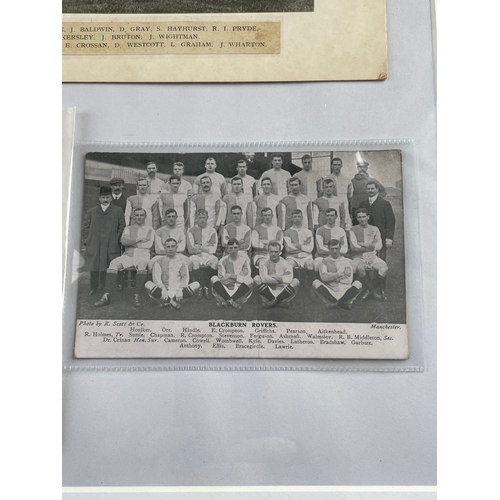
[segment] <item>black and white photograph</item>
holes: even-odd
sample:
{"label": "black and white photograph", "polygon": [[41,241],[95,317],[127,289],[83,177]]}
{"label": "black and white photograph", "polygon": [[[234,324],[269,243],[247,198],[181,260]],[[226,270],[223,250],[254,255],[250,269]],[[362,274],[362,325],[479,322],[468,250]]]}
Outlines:
{"label": "black and white photograph", "polygon": [[122,1],[114,0],[102,0],[98,1],[88,0],[62,0],[63,13],[86,13],[103,14],[118,13],[135,14],[148,13],[181,14],[201,13],[206,14],[249,13],[298,12],[314,12],[314,0],[126,0]]}
{"label": "black and white photograph", "polygon": [[[78,290],[76,356],[81,357],[390,357],[394,344],[401,359],[407,355],[406,304],[402,163],[401,150],[337,151],[198,153],[88,153],[85,162],[84,199]],[[98,342],[97,355],[91,349]]]}

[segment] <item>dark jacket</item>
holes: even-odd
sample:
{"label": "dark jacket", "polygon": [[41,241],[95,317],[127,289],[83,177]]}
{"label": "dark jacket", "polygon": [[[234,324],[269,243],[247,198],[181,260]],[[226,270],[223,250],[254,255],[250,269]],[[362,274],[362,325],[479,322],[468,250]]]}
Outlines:
{"label": "dark jacket", "polygon": [[369,224],[376,226],[380,231],[382,239],[383,245],[385,248],[385,239],[393,239],[395,227],[395,218],[391,204],[386,200],[380,197],[380,194],[371,206],[368,200],[361,202],[360,208],[366,208],[370,213]]}
{"label": "dark jacket", "polygon": [[125,226],[125,219],[123,210],[119,207],[111,204],[104,213],[100,205],[89,210],[84,221],[82,235],[85,248],[85,256],[91,257],[90,264],[90,271],[105,271],[112,259],[120,256],[121,250],[120,239]]}

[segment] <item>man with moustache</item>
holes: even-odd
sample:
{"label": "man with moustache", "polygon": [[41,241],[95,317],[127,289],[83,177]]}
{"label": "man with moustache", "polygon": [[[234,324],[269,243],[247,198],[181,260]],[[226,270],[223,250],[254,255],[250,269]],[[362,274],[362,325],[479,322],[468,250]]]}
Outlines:
{"label": "man with moustache", "polygon": [[157,175],[157,168],[156,163],[152,162],[148,162],[146,166],[147,175],[146,178],[148,183],[147,194],[159,194],[167,189],[166,185]]}
{"label": "man with moustache", "polygon": [[190,201],[190,216],[189,227],[194,227],[195,223],[195,214],[200,210],[205,210],[208,215],[208,226],[218,231],[220,226],[223,224],[225,213],[224,207],[218,191],[214,193],[212,190],[212,181],[210,176],[206,175],[200,179],[200,192],[192,197]]}
{"label": "man with moustache", "polygon": [[110,180],[110,185],[112,189],[112,194],[113,200],[112,198],[111,204],[118,206],[125,212],[127,196],[123,195],[124,185],[125,181],[121,178],[115,177]]}

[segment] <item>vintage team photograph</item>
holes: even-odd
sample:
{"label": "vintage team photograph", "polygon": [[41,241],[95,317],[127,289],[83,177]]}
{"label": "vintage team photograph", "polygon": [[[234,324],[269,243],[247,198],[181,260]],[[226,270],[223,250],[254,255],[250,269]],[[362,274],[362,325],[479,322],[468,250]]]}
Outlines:
{"label": "vintage team photograph", "polygon": [[198,13],[207,14],[240,13],[256,13],[263,12],[267,13],[280,12],[314,12],[314,0],[62,0],[63,13],[102,14],[119,13],[134,14],[149,13],[182,14]]}
{"label": "vintage team photograph", "polygon": [[190,153],[88,153],[85,162],[84,200],[79,269],[77,320],[159,320],[163,321],[252,320],[304,323],[363,323],[406,324],[404,227],[402,173],[402,155],[400,150],[371,151]]}

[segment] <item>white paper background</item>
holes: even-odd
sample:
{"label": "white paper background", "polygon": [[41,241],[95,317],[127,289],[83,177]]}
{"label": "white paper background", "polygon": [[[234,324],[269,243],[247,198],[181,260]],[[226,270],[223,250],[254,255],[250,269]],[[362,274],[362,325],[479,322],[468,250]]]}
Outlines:
{"label": "white paper background", "polygon": [[384,82],[344,82],[338,83],[171,85],[63,85],[63,106],[77,106],[76,140],[148,142],[211,142],[277,140],[281,141],[414,137],[420,165],[420,215],[424,269],[425,373],[212,372],[80,372],[64,374],[63,454],[65,486],[293,484],[435,484],[435,169],[435,119],[430,10],[427,0],[388,1],[389,79]]}

